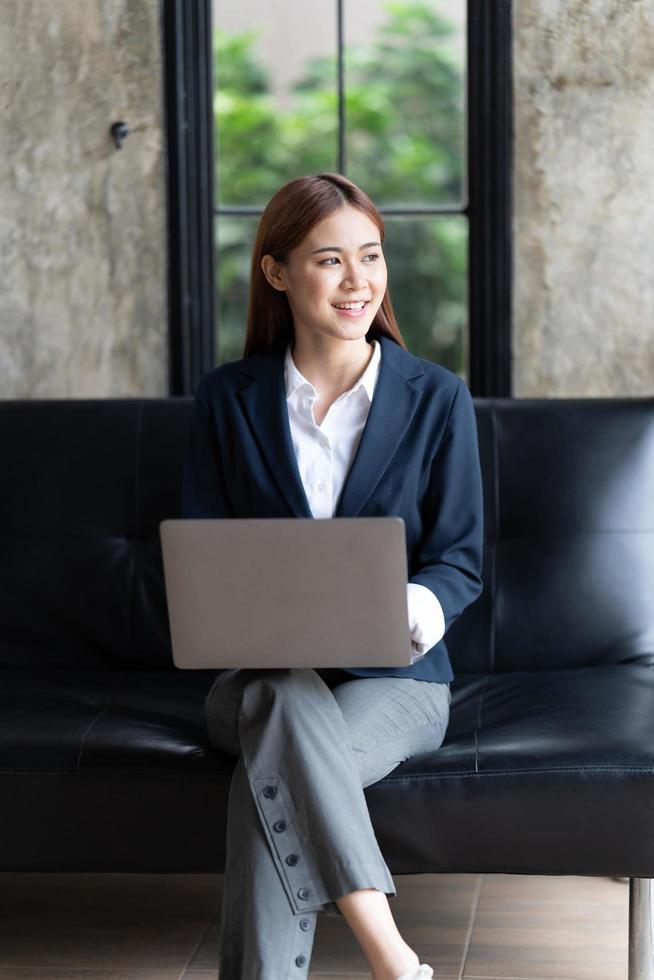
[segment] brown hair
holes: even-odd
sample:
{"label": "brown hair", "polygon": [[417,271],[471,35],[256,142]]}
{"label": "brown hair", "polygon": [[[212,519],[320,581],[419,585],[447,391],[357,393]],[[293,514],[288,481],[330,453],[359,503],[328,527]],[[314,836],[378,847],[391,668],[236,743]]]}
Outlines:
{"label": "brown hair", "polygon": [[[286,343],[295,339],[292,313],[286,294],[273,288],[268,282],[261,267],[262,256],[269,254],[278,262],[285,261],[289,252],[300,244],[315,224],[337,209],[349,204],[365,213],[378,227],[382,246],[385,238],[385,227],[382,217],[368,196],[349,179],[337,173],[322,173],[296,178],[281,187],[270,200],[261,217],[252,254],[246,340],[242,357],[247,357],[261,349],[268,350],[278,343]],[[388,289],[366,335],[367,340],[384,334],[406,349],[392,307],[390,294]]]}

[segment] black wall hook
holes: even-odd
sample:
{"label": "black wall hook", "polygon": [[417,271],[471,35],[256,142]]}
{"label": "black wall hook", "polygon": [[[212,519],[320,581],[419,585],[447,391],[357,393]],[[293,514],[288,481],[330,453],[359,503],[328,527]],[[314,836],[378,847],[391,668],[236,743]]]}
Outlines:
{"label": "black wall hook", "polygon": [[116,149],[121,149],[123,143],[130,131],[127,123],[120,121],[115,121],[110,128],[110,132],[115,144]]}

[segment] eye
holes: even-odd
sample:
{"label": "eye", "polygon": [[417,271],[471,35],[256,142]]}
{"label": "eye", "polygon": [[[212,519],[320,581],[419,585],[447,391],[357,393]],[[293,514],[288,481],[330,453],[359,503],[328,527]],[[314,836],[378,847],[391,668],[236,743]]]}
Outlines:
{"label": "eye", "polygon": [[[362,261],[369,260],[376,261],[379,257],[379,253],[370,253],[363,256]],[[325,265],[333,263],[340,261],[337,257],[332,257],[320,261],[319,264],[321,265]]]}

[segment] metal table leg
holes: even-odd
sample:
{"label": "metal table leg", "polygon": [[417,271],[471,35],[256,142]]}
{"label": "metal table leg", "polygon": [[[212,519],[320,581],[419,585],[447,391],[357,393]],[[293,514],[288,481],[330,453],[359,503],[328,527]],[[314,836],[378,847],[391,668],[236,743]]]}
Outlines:
{"label": "metal table leg", "polygon": [[629,967],[628,976],[629,980],[654,980],[654,926],[653,879],[645,878],[630,878],[629,912]]}

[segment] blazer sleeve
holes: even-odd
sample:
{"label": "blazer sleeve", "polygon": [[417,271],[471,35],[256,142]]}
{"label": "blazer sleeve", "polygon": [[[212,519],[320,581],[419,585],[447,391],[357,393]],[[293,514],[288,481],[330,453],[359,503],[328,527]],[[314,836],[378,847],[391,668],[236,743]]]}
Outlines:
{"label": "blazer sleeve", "polygon": [[180,509],[182,518],[231,518],[235,516],[229,497],[218,442],[218,434],[208,402],[204,376],[197,386],[190,421],[184,460]]}
{"label": "blazer sleeve", "polygon": [[483,493],[476,420],[472,398],[466,384],[460,379],[453,399],[447,424],[440,447],[431,465],[428,487],[423,506],[423,535],[413,558],[412,567],[418,569],[408,581],[426,586],[435,594],[443,610],[446,630],[482,592],[483,530]]}

